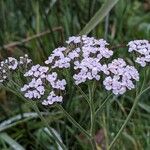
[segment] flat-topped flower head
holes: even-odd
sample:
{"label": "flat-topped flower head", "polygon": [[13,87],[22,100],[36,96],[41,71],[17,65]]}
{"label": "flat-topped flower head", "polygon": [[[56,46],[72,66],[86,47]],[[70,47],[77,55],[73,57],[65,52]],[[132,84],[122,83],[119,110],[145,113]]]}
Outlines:
{"label": "flat-topped flower head", "polygon": [[2,83],[7,80],[8,81],[9,81],[8,76],[12,78],[13,74],[13,72],[14,74],[16,70],[22,69],[23,72],[26,68],[27,70],[28,64],[30,64],[32,62],[31,59],[29,59],[27,54],[26,53],[24,57],[20,57],[20,60],[19,61],[16,59],[12,57],[9,57],[3,61],[0,62],[0,83]]}
{"label": "flat-topped flower head", "polygon": [[150,64],[150,42],[147,40],[133,40],[135,41],[130,41],[128,44],[129,48],[128,51],[131,52],[135,52],[137,56],[136,60],[134,61],[139,64],[143,67],[144,67],[148,64]]}
{"label": "flat-topped flower head", "polygon": [[104,40],[102,39],[98,39],[98,40],[93,37],[88,37],[84,35],[84,36],[71,37],[67,42],[68,44],[72,44],[77,43],[77,42],[74,41],[77,39],[78,43],[74,50],[69,53],[68,56],[73,60],[72,62],[74,70],[75,68],[75,73],[73,76],[74,81],[75,79],[75,84],[79,85],[78,84],[86,82],[87,80],[91,80],[95,79],[96,80],[100,80],[100,73],[102,72],[106,74],[108,73],[107,69],[107,65],[102,63],[104,59],[108,59],[109,58],[113,55],[113,51],[109,50],[106,46],[109,44]]}
{"label": "flat-topped flower head", "polygon": [[54,103],[58,102],[62,102],[63,98],[62,96],[57,96],[54,92],[55,91],[50,92],[46,100],[45,98],[42,103],[43,105],[47,106],[48,105],[52,105]]}
{"label": "flat-topped flower head", "polygon": [[51,67],[54,68],[66,68],[70,67],[70,58],[65,56],[65,52],[66,48],[64,47],[58,47],[60,48],[56,48],[48,58],[49,59],[45,61],[45,64],[51,64]]}
{"label": "flat-topped flower head", "polygon": [[[62,102],[62,96],[60,96],[61,91],[65,90],[66,82],[66,80],[64,79],[60,80],[59,78],[58,80],[58,74],[55,72],[50,73],[50,71],[49,67],[44,66],[40,66],[39,64],[37,65],[32,66],[30,70],[25,73],[24,76],[28,78],[28,82],[21,88],[21,92],[23,92],[24,96],[29,99],[33,100],[37,100],[41,101],[43,105],[50,105],[54,103],[55,102]],[[52,93],[56,93],[52,95]],[[49,95],[47,94],[50,93]]]}
{"label": "flat-topped flower head", "polygon": [[68,68],[72,66],[74,66],[74,62],[78,61],[81,62],[83,58],[84,59],[91,58],[95,59],[96,57],[99,61],[103,58],[109,58],[113,55],[113,51],[109,50],[106,46],[109,44],[104,40],[102,39],[98,39],[98,40],[93,37],[88,37],[84,35],[82,36],[73,36],[71,37],[66,41],[67,45],[66,47],[59,47],[55,49],[45,62],[45,64],[47,64],[51,65],[52,68]]}
{"label": "flat-topped flower head", "polygon": [[126,64],[126,62],[122,59],[123,58],[113,59],[112,63],[108,64],[108,66],[109,76],[108,76],[104,79],[103,83],[107,91],[108,90],[112,90],[112,92],[116,95],[120,94],[124,94],[128,88],[128,90],[130,90],[136,87],[135,86],[133,82],[134,81],[139,81],[139,74],[137,70],[134,66],[130,66]]}
{"label": "flat-topped flower head", "polygon": [[49,67],[43,66],[41,66],[38,64],[33,66],[32,65],[31,69],[24,74],[25,77],[30,77],[31,76],[37,78],[45,78],[47,73],[48,73]]}
{"label": "flat-topped flower head", "polygon": [[15,58],[11,57],[9,57],[7,58],[9,59],[4,62],[8,63],[8,68],[11,70],[16,70],[18,66],[18,62]]}
{"label": "flat-topped flower head", "polygon": [[74,44],[77,44],[82,42],[81,37],[82,36],[71,36],[73,37],[69,37],[69,39],[65,42],[68,44],[72,44],[70,43]]}
{"label": "flat-topped flower head", "polygon": [[14,72],[17,68],[18,70],[18,63],[17,59],[16,59],[12,57],[9,57],[3,61],[0,62],[0,83],[2,83],[7,80],[9,74],[10,76],[11,72]]}

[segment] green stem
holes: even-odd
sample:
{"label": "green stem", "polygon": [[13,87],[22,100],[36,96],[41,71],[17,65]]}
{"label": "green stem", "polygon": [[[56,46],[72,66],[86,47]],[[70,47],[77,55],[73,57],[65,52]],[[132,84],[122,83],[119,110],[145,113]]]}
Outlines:
{"label": "green stem", "polygon": [[39,117],[41,120],[41,122],[42,120],[45,125],[45,127],[46,125],[49,131],[57,142],[61,147],[63,150],[67,150],[63,143],[60,141],[54,133],[45,119],[42,115],[35,103],[30,100],[26,99],[23,95],[17,93],[19,93],[19,92],[12,90],[9,88],[4,87],[5,89],[13,93],[17,96],[24,100],[25,101],[29,102],[27,103],[30,104],[30,107],[33,107],[35,111],[36,111],[39,116]]}
{"label": "green stem", "polygon": [[95,113],[95,117],[98,113],[98,112],[102,110],[102,109],[108,101],[109,99],[112,95],[111,93],[109,96],[108,94],[108,96],[104,101],[99,107],[96,111]]}
{"label": "green stem", "polygon": [[94,133],[95,123],[95,110],[94,103],[93,99],[95,86],[95,81],[92,86],[92,88],[90,84],[88,87],[89,91],[89,96],[90,106],[90,110],[91,122],[90,133],[93,138]]}
{"label": "green stem", "polygon": [[63,110],[63,112],[67,118],[68,118],[70,122],[78,128],[88,139],[91,139],[91,137],[87,131],[82,127],[81,128],[80,124],[75,121],[74,118],[72,118],[69,114],[62,106],[58,104],[58,105],[55,106],[60,109],[62,112]]}
{"label": "green stem", "polygon": [[135,99],[134,103],[130,111],[130,112],[122,126],[115,137],[111,143],[108,148],[108,150],[110,150],[115,143],[118,138],[121,134],[123,130],[127,124],[131,117],[134,112],[135,109],[138,103],[138,101],[142,94],[149,90],[150,88],[150,86],[141,92],[139,94]]}
{"label": "green stem", "polygon": [[54,138],[61,147],[63,150],[67,150],[65,146],[57,137],[51,128],[48,123],[43,116],[35,103],[32,103],[32,105],[34,109],[37,113],[39,116],[39,117],[42,121],[47,127],[50,132]]}
{"label": "green stem", "polygon": [[94,126],[95,122],[95,117],[94,113],[95,115],[93,102],[91,102],[90,110],[91,114],[91,122],[90,133],[92,137],[94,134],[94,128],[95,124]]}
{"label": "green stem", "polygon": [[90,85],[88,86],[89,94],[90,108],[90,119],[91,121],[90,134],[92,137],[92,143],[94,144],[91,144],[95,147],[92,147],[96,150],[97,149],[96,144],[94,137],[95,129],[95,112],[94,101],[93,101],[95,86],[95,81],[92,86]]}
{"label": "green stem", "polygon": [[84,98],[87,102],[90,107],[90,101],[88,97],[83,91],[80,87],[80,86],[77,85],[77,87],[80,92]]}
{"label": "green stem", "polygon": [[94,144],[95,142],[93,137],[91,137],[91,135],[78,123],[73,119],[75,118],[72,118],[69,114],[62,106],[58,104],[58,105],[55,106],[57,107],[61,110],[62,110],[65,115],[74,126],[76,127],[87,137],[91,144],[92,148],[92,150],[96,150],[96,144]]}
{"label": "green stem", "polygon": [[[92,97],[93,92],[94,94],[94,88],[95,84],[94,82],[93,87],[91,92],[89,88],[89,97],[85,94],[79,86],[77,86],[77,87],[82,95],[84,97],[88,104],[90,108],[90,114],[91,122],[90,135],[91,137],[90,142],[92,146],[92,148],[93,150],[97,149],[96,146],[95,140],[93,136],[93,132],[94,122],[94,118],[95,112],[93,111],[95,111],[93,103],[92,101],[92,106],[91,103],[92,100],[93,102]],[[89,87],[90,89],[90,86]]]}

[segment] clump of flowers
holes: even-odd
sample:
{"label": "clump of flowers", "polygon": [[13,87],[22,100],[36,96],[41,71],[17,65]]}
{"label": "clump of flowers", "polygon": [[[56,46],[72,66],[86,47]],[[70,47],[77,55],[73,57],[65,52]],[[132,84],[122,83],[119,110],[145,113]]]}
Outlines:
{"label": "clump of flowers", "polygon": [[22,87],[21,90],[24,94],[25,97],[32,100],[40,99],[41,100],[43,105],[50,105],[56,102],[62,102],[63,97],[59,94],[61,94],[61,91],[65,90],[65,87],[66,83],[65,79],[60,80],[58,77],[57,73],[55,72],[50,73],[50,71],[49,67],[44,66],[40,66],[39,64],[31,67],[32,68],[23,75],[26,77],[28,77],[29,82]]}
{"label": "clump of flowers", "polygon": [[119,59],[115,59],[110,63],[108,65],[109,76],[106,77],[103,82],[104,85],[107,90],[112,90],[112,92],[116,95],[120,94],[124,94],[128,88],[129,91],[130,90],[134,88],[135,88],[135,86],[133,82],[135,79],[135,81],[139,81],[139,74],[137,70],[134,66],[130,66],[126,64],[126,62],[121,58],[117,58]]}
{"label": "clump of flowers", "polygon": [[52,66],[52,68],[68,68],[72,66],[74,67],[75,73],[73,76],[74,80],[77,85],[86,81],[86,80],[90,80],[94,79],[99,80],[100,78],[100,72],[102,72],[106,74],[108,73],[107,69],[107,65],[102,63],[104,60],[109,58],[113,55],[113,51],[109,50],[107,47],[108,43],[104,40],[102,39],[98,40],[92,37],[82,36],[72,36],[66,41],[67,45],[67,47],[60,47],[54,50],[50,56],[49,57],[47,61],[44,62],[47,64],[51,64]]}
{"label": "clump of flowers", "polygon": [[9,57],[3,61],[0,62],[0,83],[2,83],[7,80],[10,75],[11,77],[11,73],[16,72],[14,71],[23,66],[24,66],[28,67],[26,66],[29,65],[32,61],[33,60],[29,59],[27,53],[24,57],[20,57],[20,60],[19,61],[16,59],[12,57]]}
{"label": "clump of flowers", "polygon": [[113,51],[109,50],[106,46],[109,44],[104,40],[102,39],[98,40],[89,37],[83,36],[82,41],[83,41],[82,52],[81,58],[77,59],[79,60],[74,61],[74,68],[76,71],[77,72],[73,77],[75,81],[75,85],[76,83],[77,85],[86,81],[87,80],[91,80],[93,79],[100,80],[100,73],[102,72],[106,74],[108,73],[107,69],[107,65],[106,64],[102,64],[104,59],[110,58],[113,54]]}
{"label": "clump of flowers", "polygon": [[150,44],[148,40],[133,40],[135,41],[130,41],[128,44],[129,48],[128,51],[131,52],[135,52],[137,55],[137,57],[135,61],[136,62],[142,66],[143,67],[145,67],[149,62],[150,64]]}
{"label": "clump of flowers", "polygon": [[[115,95],[123,94],[128,90],[135,89],[135,82],[139,80],[139,74],[136,68],[127,64],[122,58],[114,59],[111,63],[107,64],[107,60],[113,55],[113,51],[108,49],[107,46],[109,45],[105,40],[101,39],[97,39],[83,35],[84,36],[73,36],[68,39],[65,47],[59,47],[55,49],[45,62],[46,66],[41,66],[40,64],[32,65],[32,60],[28,58],[28,54],[18,60],[12,57],[9,57],[5,60],[0,63],[0,83],[4,83],[5,81],[9,81],[11,76],[12,76],[18,68],[21,72],[27,80],[26,85],[25,83],[21,89],[21,91],[27,99],[35,100],[39,100],[44,105],[50,105],[56,102],[62,102],[63,100],[62,94],[65,89],[67,84],[65,79],[59,79],[56,69],[61,70],[69,68],[72,68],[73,72],[73,79],[76,85],[86,82],[88,80],[95,80],[99,81],[102,73],[104,75],[104,79],[103,83],[106,89],[107,90],[112,91]],[[148,63],[150,63],[150,45],[149,41],[145,40],[136,40],[128,43],[129,48],[129,52],[135,52],[138,56],[135,61],[144,67]],[[16,77],[10,79],[14,81]]]}
{"label": "clump of flowers", "polygon": [[47,64],[51,64],[51,67],[54,68],[69,68],[70,66],[70,58],[69,58],[66,56],[65,55],[66,48],[64,47],[60,47],[56,49],[52,52],[52,54],[47,58],[49,59],[44,62]]}

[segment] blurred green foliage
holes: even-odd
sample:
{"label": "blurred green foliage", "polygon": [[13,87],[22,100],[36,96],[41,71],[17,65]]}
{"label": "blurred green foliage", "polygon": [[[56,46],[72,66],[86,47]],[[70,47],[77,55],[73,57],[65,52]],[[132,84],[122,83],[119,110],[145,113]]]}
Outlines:
{"label": "blurred green foliage", "polygon": [[[86,24],[102,5],[105,0],[0,0],[0,60],[8,56],[13,56],[17,57],[26,53],[28,53],[35,63],[43,63],[54,48],[63,45],[65,40],[72,35],[77,35]],[[122,43],[126,43],[131,40],[136,39],[146,39],[150,40],[150,4],[149,0],[120,0],[115,7],[109,14],[108,23],[105,18],[89,35],[99,38],[104,38],[106,29],[105,26],[107,22],[108,28],[107,39],[110,44],[114,46]],[[139,105],[130,121],[115,145],[113,150],[150,150],[150,119],[149,115],[150,111],[150,93],[146,93],[141,99]],[[102,149],[106,149],[106,144],[110,142],[121,126],[125,119],[134,101],[134,96],[139,89],[137,87],[137,91],[132,91],[121,97],[113,97],[101,113],[97,118],[96,134],[99,138],[98,144]],[[3,131],[8,133],[13,139],[22,145],[25,149],[34,150],[41,150],[50,149],[45,144],[53,142],[51,141],[47,141],[47,137],[44,133],[40,139],[40,135],[43,128],[43,124],[37,117],[31,120],[21,121],[18,124]],[[42,111],[50,112],[46,119],[55,128],[62,138],[66,146],[73,150],[82,149],[89,149],[87,142],[84,136],[80,134],[78,130],[71,125],[65,117],[57,113],[57,109],[45,109],[41,108]],[[77,91],[75,87],[69,87],[69,91],[65,98],[64,106],[67,110],[84,128],[88,128],[90,124],[89,117],[89,109],[81,93]],[[0,122],[8,119],[18,114],[31,111],[28,107],[26,103],[22,102],[19,98],[5,91],[1,91],[0,98]],[[142,74],[140,86],[144,80],[146,83],[150,83],[150,70],[149,65],[145,70],[141,68],[140,73]],[[18,45],[7,47],[8,44],[27,39],[35,35],[38,35],[46,31],[51,32]],[[115,56],[125,57],[127,61],[131,62],[129,54],[127,54],[126,49],[122,48],[115,51]],[[106,96],[106,93],[102,92],[102,87],[98,87],[96,95],[97,96],[97,100],[96,104],[102,103]],[[3,141],[0,137],[0,150],[9,150],[12,148]],[[86,93],[86,87],[83,87],[84,92]],[[52,112],[56,115],[51,116]],[[59,28],[59,30],[53,30]]]}

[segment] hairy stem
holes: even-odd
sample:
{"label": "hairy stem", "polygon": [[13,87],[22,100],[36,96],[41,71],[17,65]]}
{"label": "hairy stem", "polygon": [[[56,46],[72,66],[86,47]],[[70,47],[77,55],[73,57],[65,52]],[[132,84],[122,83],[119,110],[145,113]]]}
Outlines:
{"label": "hairy stem", "polygon": [[94,140],[95,126],[95,112],[94,101],[93,96],[94,98],[95,85],[95,81],[92,86],[90,84],[88,87],[89,91],[89,95],[90,107],[90,116],[91,120],[90,118],[91,121],[90,134],[92,137],[92,142],[94,146],[94,149],[97,149],[95,140]]}

